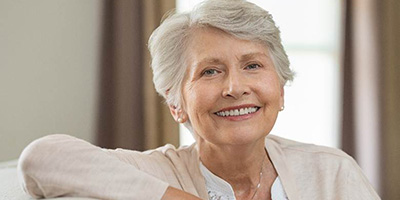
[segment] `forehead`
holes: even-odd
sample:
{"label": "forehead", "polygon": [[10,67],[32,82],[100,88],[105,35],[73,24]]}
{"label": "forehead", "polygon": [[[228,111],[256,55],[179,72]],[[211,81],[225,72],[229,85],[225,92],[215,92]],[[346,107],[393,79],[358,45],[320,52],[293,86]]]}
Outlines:
{"label": "forehead", "polygon": [[229,34],[219,29],[210,27],[204,27],[200,28],[196,28],[191,32],[189,41],[187,47],[187,54],[186,58],[187,64],[191,65],[202,60],[207,59],[230,59],[234,57],[239,58],[245,56],[249,57],[249,55],[260,55],[262,54],[266,56],[268,55],[268,51],[267,47],[260,42],[256,42],[247,40],[240,39]]}

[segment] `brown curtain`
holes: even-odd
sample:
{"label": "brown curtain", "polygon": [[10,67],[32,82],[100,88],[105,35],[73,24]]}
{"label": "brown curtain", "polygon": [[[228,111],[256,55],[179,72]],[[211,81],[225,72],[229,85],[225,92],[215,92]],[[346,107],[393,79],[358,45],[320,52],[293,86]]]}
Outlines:
{"label": "brown curtain", "polygon": [[343,110],[344,127],[342,139],[343,149],[355,158],[377,190],[379,190],[380,184],[380,167],[379,163],[380,147],[380,122],[381,118],[379,93],[380,79],[381,77],[379,68],[380,64],[379,45],[378,40],[379,36],[377,20],[376,0],[354,1],[348,0],[346,7],[346,31],[345,48],[344,87],[343,101],[345,106]]}
{"label": "brown curtain", "polygon": [[152,148],[169,143],[177,146],[179,143],[178,126],[173,120],[166,105],[162,104],[162,99],[157,95],[153,86],[150,65],[150,57],[146,45],[150,34],[159,24],[161,19],[165,12],[175,7],[175,0],[121,0],[115,1],[105,0],[103,10],[103,18],[101,67],[99,72],[100,80],[100,86],[98,106],[98,119],[96,137],[97,145],[107,148],[123,148],[141,150]]}
{"label": "brown curtain", "polygon": [[379,28],[381,31],[382,36],[380,39],[382,54],[382,63],[381,67],[383,80],[382,81],[382,111],[383,115],[382,122],[382,174],[383,181],[382,188],[382,199],[395,200],[400,199],[400,192],[399,188],[400,184],[400,172],[399,168],[400,164],[400,1],[396,0],[381,0],[379,3],[380,15]]}
{"label": "brown curtain", "polygon": [[[179,144],[179,127],[173,119],[167,106],[159,103],[162,102],[162,98],[156,94],[152,80],[152,73],[150,69],[150,56],[147,47],[143,48],[146,68],[147,69],[144,74],[144,90],[145,92],[144,97],[146,102],[144,106],[145,112],[145,125],[146,133],[145,144],[146,148],[155,148],[163,144],[169,143],[178,146]],[[175,7],[175,0],[143,0],[143,7],[144,13],[143,13],[145,25],[143,30],[144,30],[143,40],[147,42],[148,39],[153,30],[159,25],[161,20],[165,14]]]}
{"label": "brown curtain", "polygon": [[343,104],[342,143],[343,149],[357,160],[364,172],[383,199],[400,199],[400,191],[397,187],[400,183],[400,174],[397,169],[400,164],[400,113],[399,103],[400,99],[399,80],[400,68],[400,42],[399,38],[400,32],[400,3],[396,0],[347,0],[345,4],[345,26],[343,82]]}

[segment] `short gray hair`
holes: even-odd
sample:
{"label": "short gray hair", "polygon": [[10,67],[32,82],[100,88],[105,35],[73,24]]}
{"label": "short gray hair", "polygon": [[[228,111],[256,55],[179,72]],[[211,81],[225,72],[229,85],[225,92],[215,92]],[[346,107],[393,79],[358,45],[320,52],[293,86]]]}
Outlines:
{"label": "short gray hair", "polygon": [[279,29],[276,26],[271,15],[268,12],[254,4],[243,0],[207,0],[197,5],[191,12],[173,14],[167,17],[157,29],[151,35],[149,41],[149,48],[152,59],[151,66],[153,70],[153,81],[157,92],[165,98],[167,104],[180,107],[182,102],[182,83],[188,67],[185,63],[185,52],[187,48],[188,40],[192,30],[197,27],[213,27],[219,29],[240,39],[264,43],[268,49],[278,75],[282,86],[293,79],[293,73],[289,67],[289,61],[281,42]]}

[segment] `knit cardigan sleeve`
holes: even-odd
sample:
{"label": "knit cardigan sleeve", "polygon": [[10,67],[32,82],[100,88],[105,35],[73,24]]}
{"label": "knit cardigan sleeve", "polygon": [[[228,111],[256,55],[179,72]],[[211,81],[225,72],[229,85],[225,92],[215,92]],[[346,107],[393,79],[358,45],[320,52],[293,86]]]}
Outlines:
{"label": "knit cardigan sleeve", "polygon": [[118,153],[103,149],[93,145],[85,141],[66,135],[51,135],[36,140],[27,146],[22,153],[18,165],[18,174],[20,182],[25,192],[35,198],[49,198],[63,196],[72,196],[87,197],[101,199],[139,199],[160,200],[169,185],[167,182],[154,176],[139,170],[134,160],[123,159]]}

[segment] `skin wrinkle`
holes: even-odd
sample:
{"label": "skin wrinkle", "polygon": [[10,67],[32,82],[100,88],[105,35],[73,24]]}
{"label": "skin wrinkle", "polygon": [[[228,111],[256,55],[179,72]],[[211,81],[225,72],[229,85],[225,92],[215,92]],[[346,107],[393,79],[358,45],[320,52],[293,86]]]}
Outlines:
{"label": "skin wrinkle", "polygon": [[[185,84],[185,87],[187,87],[186,90],[192,90],[193,86],[192,84],[188,84],[190,85]],[[194,76],[192,75],[193,73],[189,76]]]}
{"label": "skin wrinkle", "polygon": [[[186,62],[188,66],[182,88],[183,104],[185,119],[190,120],[192,124],[202,162],[208,169],[231,184],[238,199],[247,198],[254,193],[255,186],[258,182],[262,157],[267,156],[264,146],[264,139],[273,127],[280,108],[283,104],[283,88],[267,49],[263,44],[239,39],[216,28],[206,27],[193,32],[188,45],[194,47],[188,49]],[[233,122],[217,115],[214,113],[224,108],[245,104],[252,104],[261,108],[248,119]],[[257,195],[268,197],[270,188],[277,175],[271,162],[268,158],[264,167],[265,173],[262,182],[263,192]],[[204,70],[217,69],[206,75],[201,74]],[[247,67],[252,64],[256,66]]]}
{"label": "skin wrinkle", "polygon": [[[160,26],[152,35],[149,41],[149,47],[153,60],[159,61],[152,64],[154,71],[160,71],[167,68],[172,69],[179,68],[184,69],[177,75],[168,76],[162,73],[156,73],[153,80],[157,90],[162,96],[166,98],[168,104],[172,104],[179,108],[183,107],[184,103],[180,94],[181,84],[184,77],[183,75],[187,66],[182,62],[176,65],[171,65],[171,62],[159,62],[162,60],[176,60],[184,58],[191,46],[187,45],[190,41],[193,32],[195,32],[199,29],[214,27],[237,38],[252,41],[256,43],[263,44],[267,48],[271,49],[270,53],[273,59],[278,71],[282,86],[288,81],[292,80],[293,73],[289,68],[289,62],[280,40],[280,31],[275,25],[271,15],[266,11],[251,3],[245,2],[220,1],[216,2],[205,2],[197,6],[190,13],[173,14],[166,18]],[[169,45],[175,46],[179,46],[177,52],[171,54]],[[172,91],[168,98],[165,92],[169,87]],[[169,85],[168,82],[179,82],[179,84]],[[188,128],[192,130],[188,121]],[[165,79],[164,77],[170,77]]]}

